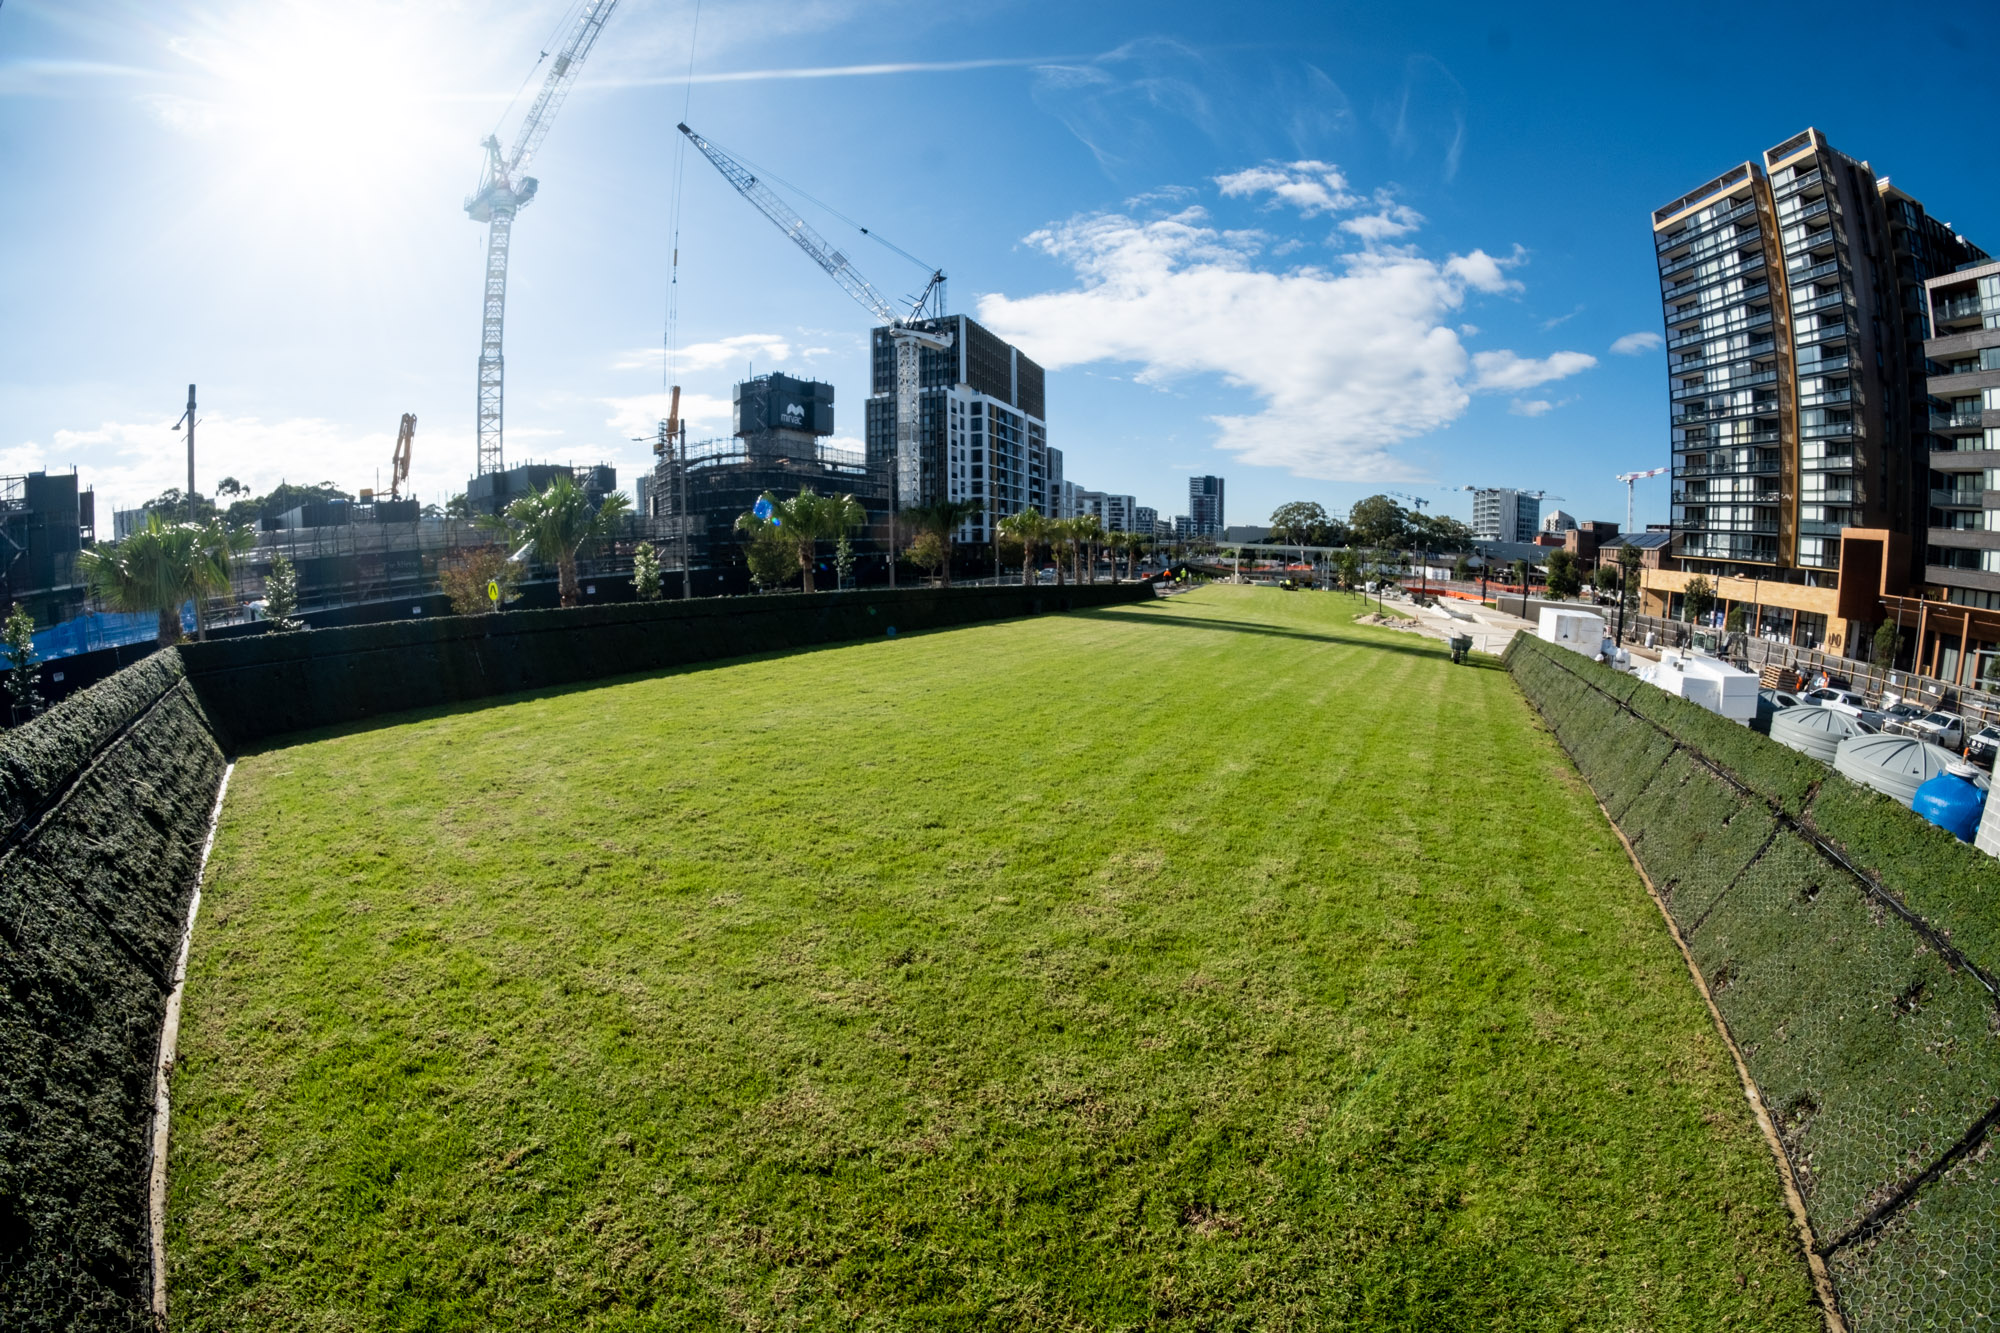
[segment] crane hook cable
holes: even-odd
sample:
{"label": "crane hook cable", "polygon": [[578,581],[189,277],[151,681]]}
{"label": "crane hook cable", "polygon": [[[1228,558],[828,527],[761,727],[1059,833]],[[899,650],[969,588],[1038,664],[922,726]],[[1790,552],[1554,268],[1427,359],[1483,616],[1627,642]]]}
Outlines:
{"label": "crane hook cable", "polygon": [[[662,390],[666,392],[672,379],[677,342],[680,218],[687,139],[684,135],[677,135],[671,211],[671,244],[672,250],[663,355]],[[691,105],[692,86],[699,26],[700,0],[695,0],[682,117],[684,124]]]}

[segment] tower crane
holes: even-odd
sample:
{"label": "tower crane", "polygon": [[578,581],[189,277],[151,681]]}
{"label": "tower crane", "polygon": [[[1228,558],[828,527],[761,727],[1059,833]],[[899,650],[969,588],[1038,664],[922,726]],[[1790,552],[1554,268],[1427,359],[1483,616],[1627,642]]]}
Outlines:
{"label": "tower crane", "polygon": [[502,341],[509,250],[514,216],[536,196],[538,179],[522,174],[543,140],[617,0],[587,0],[516,134],[510,150],[503,151],[496,133],[482,142],[487,155],[479,187],[465,202],[465,210],[474,221],[489,225],[481,350],[478,366],[477,476],[503,470],[504,372]]}
{"label": "tower crane", "polygon": [[1432,502],[1428,499],[1399,492],[1386,492],[1390,497],[1408,502],[1417,512],[1421,513],[1422,509]]}
{"label": "tower crane", "polygon": [[892,516],[903,505],[921,503],[931,498],[923,493],[920,439],[920,350],[948,351],[954,344],[952,335],[916,326],[935,294],[935,314],[942,316],[945,275],[935,269],[906,315],[889,301],[787,203],[749,169],[683,123],[676,126],[740,194],[792,240],[845,291],[887,327],[896,357],[896,438],[891,493]]}
{"label": "tower crane", "polygon": [[1625,532],[1629,534],[1633,531],[1635,522],[1634,491],[1636,481],[1657,476],[1670,471],[1670,467],[1660,467],[1655,469],[1618,474],[1615,479],[1627,485],[1628,493],[1627,518]]}

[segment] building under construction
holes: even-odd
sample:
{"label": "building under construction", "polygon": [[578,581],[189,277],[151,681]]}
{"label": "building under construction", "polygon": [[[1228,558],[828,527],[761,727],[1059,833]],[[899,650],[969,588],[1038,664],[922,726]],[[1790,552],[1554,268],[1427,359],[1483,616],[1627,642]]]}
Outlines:
{"label": "building under construction", "polygon": [[[735,435],[731,438],[687,443],[684,437],[655,444],[656,466],[647,489],[649,516],[665,538],[659,545],[663,569],[681,568],[681,534],[685,532],[685,558],[698,594],[749,590],[744,536],[734,524],[765,493],[788,499],[807,486],[820,494],[852,494],[867,512],[867,526],[852,537],[860,580],[884,576],[889,516],[887,465],[871,468],[865,456],[821,443],[834,429],[834,388],[829,384],[770,373],[738,384],[734,396]],[[667,581],[670,593],[678,589],[671,575]]]}
{"label": "building under construction", "polygon": [[569,476],[582,488],[593,508],[616,489],[616,470],[607,464],[580,466],[565,464],[527,463],[501,471],[488,472],[469,479],[466,492],[468,508],[474,514],[499,515],[514,501],[544,490],[559,476]]}
{"label": "building under construction", "polygon": [[94,492],[80,488],[75,470],[68,473],[33,472],[23,476],[0,477],[0,616],[17,602],[30,612],[39,626],[49,626],[81,614],[88,593],[77,571],[77,553],[94,544]]}

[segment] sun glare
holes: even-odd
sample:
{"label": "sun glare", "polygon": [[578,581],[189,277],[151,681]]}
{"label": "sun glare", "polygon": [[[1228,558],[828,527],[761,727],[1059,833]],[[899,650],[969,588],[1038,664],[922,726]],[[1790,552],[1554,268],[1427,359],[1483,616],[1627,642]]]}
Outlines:
{"label": "sun glare", "polygon": [[423,22],[402,6],[285,3],[243,6],[197,31],[171,40],[171,49],[199,73],[179,110],[190,127],[221,142],[235,166],[257,177],[262,188],[292,195],[394,179],[429,165],[438,150],[464,138],[466,157],[472,157],[471,116],[447,114],[448,101],[439,92],[453,71],[444,67],[451,47],[426,40]]}

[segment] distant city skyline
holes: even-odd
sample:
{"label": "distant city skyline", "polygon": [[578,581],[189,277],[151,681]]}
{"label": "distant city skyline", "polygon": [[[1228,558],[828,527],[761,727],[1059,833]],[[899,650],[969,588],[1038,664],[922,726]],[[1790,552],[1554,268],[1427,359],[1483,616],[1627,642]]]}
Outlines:
{"label": "distant city skyline", "polygon": [[[1525,23],[1467,7],[1441,14],[1293,6],[1006,6],[946,15],[915,6],[753,4],[705,12],[688,88],[691,5],[623,0],[533,168],[543,187],[516,227],[507,330],[507,461],[612,462],[627,493],[652,458],[646,440],[662,410],[662,354],[680,117],[950,274],[952,302],[1047,366],[1049,439],[1072,478],[1171,516],[1183,512],[1189,476],[1227,476],[1232,520],[1255,523],[1292,498],[1340,509],[1379,490],[1435,495],[1434,511],[1470,518],[1469,486],[1558,490],[1578,518],[1624,518],[1620,472],[1665,464],[1669,451],[1660,299],[1647,218],[1663,199],[1812,124],[1977,240],[2000,235],[2000,183],[1967,170],[1928,90],[1953,87],[1953,118],[1981,119],[1997,97],[1971,33],[1876,24],[1851,5],[1824,10],[1826,23],[1868,23],[1874,69],[1911,69],[1910,96],[1807,102],[1780,79],[1735,80],[1726,99],[1685,95],[1705,78],[1699,33],[1662,31],[1637,14]],[[79,468],[105,516],[185,481],[175,421],[190,380],[203,386],[199,485],[331,481],[354,492],[387,470],[400,414],[417,413],[413,490],[441,504],[471,475],[483,230],[463,215],[485,133],[507,127],[563,13],[545,2],[453,11],[377,3],[111,3],[83,12],[45,0],[15,0],[0,11],[0,141],[11,167],[0,259],[0,473]],[[847,403],[866,398],[870,319],[693,156],[681,175],[678,381],[694,435],[728,434],[731,386],[754,366],[833,381]],[[886,292],[922,283],[917,268],[810,205],[804,211]],[[1667,520],[1667,483],[1638,484],[1638,523]],[[1791,21],[1774,8],[1737,15],[1745,41]]]}

